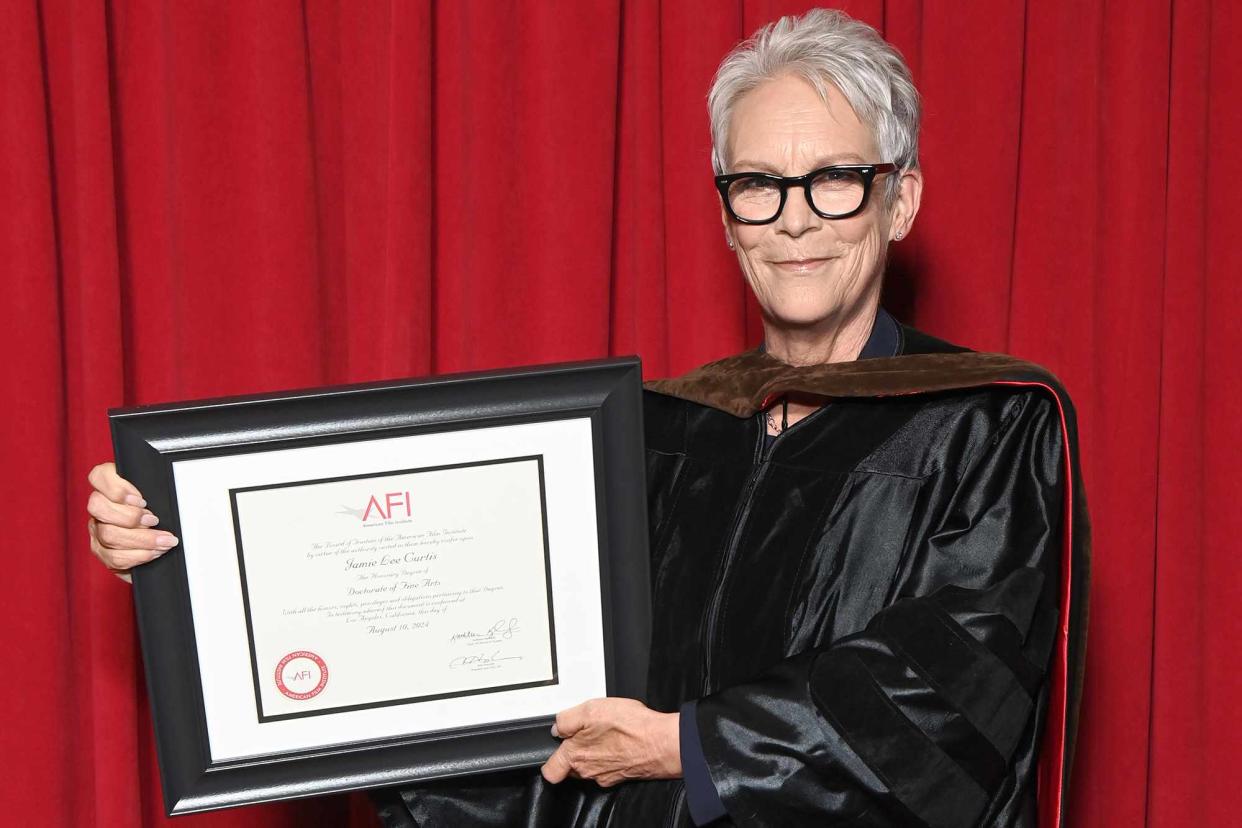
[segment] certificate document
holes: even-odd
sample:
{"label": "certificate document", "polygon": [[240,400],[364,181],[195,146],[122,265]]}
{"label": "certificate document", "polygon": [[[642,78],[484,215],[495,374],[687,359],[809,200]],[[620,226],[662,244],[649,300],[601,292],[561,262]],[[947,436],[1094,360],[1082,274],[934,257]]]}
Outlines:
{"label": "certificate document", "polygon": [[543,456],[535,455],[234,489],[230,493],[259,722],[553,684],[557,682],[555,632],[549,569]]}
{"label": "certificate document", "polygon": [[501,718],[539,718],[605,693],[591,424],[585,417],[176,461],[173,470],[182,500],[180,515],[210,751],[217,762],[402,734],[484,726]]}

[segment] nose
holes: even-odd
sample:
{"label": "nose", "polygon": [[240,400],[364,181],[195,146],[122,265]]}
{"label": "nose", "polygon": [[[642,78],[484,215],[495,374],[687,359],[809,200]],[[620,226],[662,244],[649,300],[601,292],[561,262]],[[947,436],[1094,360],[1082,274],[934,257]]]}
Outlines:
{"label": "nose", "polygon": [[800,187],[794,187],[789,189],[784,207],[777,221],[777,231],[785,233],[793,238],[797,238],[809,230],[818,229],[822,224],[823,220],[811,209],[806,190]]}

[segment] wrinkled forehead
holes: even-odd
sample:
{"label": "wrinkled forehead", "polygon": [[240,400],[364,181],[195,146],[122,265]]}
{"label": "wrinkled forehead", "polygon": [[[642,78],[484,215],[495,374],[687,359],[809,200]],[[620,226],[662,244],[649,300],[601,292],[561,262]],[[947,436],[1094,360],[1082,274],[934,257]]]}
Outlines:
{"label": "wrinkled forehead", "polygon": [[880,161],[872,129],[860,119],[842,93],[834,85],[826,84],[824,97],[809,83],[795,76],[789,75],[762,83],[739,98],[733,107],[728,132],[725,160],[731,171],[754,170],[790,175],[800,174],[821,166],[838,163],[873,163]]}

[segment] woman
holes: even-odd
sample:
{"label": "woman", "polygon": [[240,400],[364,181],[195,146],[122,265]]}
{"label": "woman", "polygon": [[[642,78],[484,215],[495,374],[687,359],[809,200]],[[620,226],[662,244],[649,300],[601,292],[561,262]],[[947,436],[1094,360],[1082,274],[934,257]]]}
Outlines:
{"label": "woman", "polygon": [[[558,715],[555,732],[564,741],[539,774],[520,772],[419,787],[376,797],[390,825],[541,824],[703,824],[1006,825],[1058,824],[1074,711],[1066,689],[1076,678],[1082,642],[1065,637],[1083,572],[1080,536],[1068,406],[1047,374],[1007,359],[975,355],[897,324],[879,305],[887,247],[910,232],[924,185],[917,158],[919,103],[904,61],[872,29],[837,12],[816,11],[767,26],[725,58],[708,98],[724,235],[763,311],[764,347],[649,386],[646,402],[654,624],[648,705],[625,699],[595,699]],[[90,528],[94,553],[119,574],[176,546],[134,489],[107,463],[91,471]],[[1042,740],[1044,776],[1036,791]]]}

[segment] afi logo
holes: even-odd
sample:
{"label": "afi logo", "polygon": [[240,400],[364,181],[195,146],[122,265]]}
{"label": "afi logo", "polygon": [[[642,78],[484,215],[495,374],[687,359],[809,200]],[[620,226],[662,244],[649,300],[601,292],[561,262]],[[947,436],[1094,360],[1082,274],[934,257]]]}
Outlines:
{"label": "afi logo", "polygon": [[404,510],[404,517],[411,517],[410,493],[406,492],[386,493],[384,497],[384,503],[380,502],[376,495],[372,495],[364,511],[362,518],[364,522],[377,515],[381,519],[391,519],[402,515],[401,510]]}

